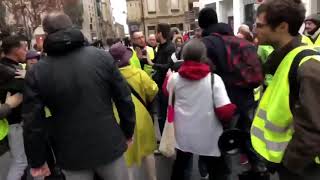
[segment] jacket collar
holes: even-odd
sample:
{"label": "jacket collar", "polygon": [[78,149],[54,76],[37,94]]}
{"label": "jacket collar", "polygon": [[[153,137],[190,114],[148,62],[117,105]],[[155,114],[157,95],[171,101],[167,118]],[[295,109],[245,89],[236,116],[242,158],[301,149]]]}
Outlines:
{"label": "jacket collar", "polygon": [[274,51],[273,52],[268,58],[267,62],[263,65],[264,73],[266,74],[270,74],[274,75],[278,67],[287,54],[294,49],[302,45],[301,40],[301,36],[296,36],[293,40],[283,47]]}
{"label": "jacket collar", "polygon": [[6,64],[20,65],[19,64],[19,63],[7,57],[5,57],[0,60]]}
{"label": "jacket collar", "polygon": [[218,24],[214,24],[203,30],[202,35],[203,37],[211,35],[211,34],[216,33],[223,35],[234,35],[233,31],[230,25],[223,23],[216,23]]}
{"label": "jacket collar", "polygon": [[320,34],[320,29],[319,27],[317,31],[314,31],[316,32],[312,35],[311,35],[307,33],[306,32],[306,36],[307,36],[312,39],[313,42],[315,42],[319,36]]}

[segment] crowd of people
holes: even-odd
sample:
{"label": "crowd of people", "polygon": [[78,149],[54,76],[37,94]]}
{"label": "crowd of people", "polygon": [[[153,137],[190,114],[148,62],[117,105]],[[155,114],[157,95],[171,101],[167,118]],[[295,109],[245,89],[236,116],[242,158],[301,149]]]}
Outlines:
{"label": "crowd of people", "polygon": [[[280,180],[315,180],[320,178],[320,97],[317,93],[320,89],[320,14],[315,14],[305,18],[306,10],[301,0],[267,0],[258,7],[256,21],[253,27],[243,24],[235,35],[230,25],[219,22],[216,11],[210,8],[205,8],[200,11],[198,19],[199,26],[192,37],[181,34],[178,28],[171,28],[169,24],[161,23],[157,25],[156,34],[151,34],[147,39],[142,31],[130,32],[130,40],[115,43],[107,50],[89,45],[82,32],[74,27],[69,17],[61,12],[50,12],[43,20],[43,26],[46,36],[41,52],[28,50],[26,42],[17,36],[9,36],[2,41],[0,67],[0,163],[5,154],[9,152],[12,160],[5,180],[17,180],[26,179],[28,174],[39,179],[51,178],[71,180],[134,180],[134,167],[143,168],[147,180],[158,180],[155,154],[164,153],[159,147],[159,143],[175,150],[175,155],[166,158],[173,158],[171,180],[190,180],[193,166],[193,155],[199,156],[199,170],[202,178],[212,180],[228,180],[232,172],[228,155],[240,153],[240,164],[250,164],[249,170],[238,175],[240,180],[269,180],[271,174],[277,173]],[[175,141],[174,145],[167,143],[165,138],[157,139],[154,123],[158,122],[160,134]],[[171,132],[165,130],[170,124],[174,127]],[[304,33],[299,32],[303,24],[305,28]],[[173,133],[167,137],[164,133]]]}

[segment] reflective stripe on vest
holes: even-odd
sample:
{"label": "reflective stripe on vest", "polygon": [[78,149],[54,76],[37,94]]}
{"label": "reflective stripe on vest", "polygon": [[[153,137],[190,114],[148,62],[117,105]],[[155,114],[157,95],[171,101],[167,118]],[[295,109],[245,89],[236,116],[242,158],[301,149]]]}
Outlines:
{"label": "reflective stripe on vest", "polygon": [[4,139],[7,135],[9,131],[9,124],[7,120],[6,119],[2,119],[1,121],[0,119],[0,141]]}
{"label": "reflective stripe on vest", "polygon": [[[258,153],[267,160],[276,163],[281,163],[283,156],[288,144],[292,138],[293,132],[294,132],[293,125],[293,117],[290,109],[289,100],[290,88],[288,78],[291,67],[292,62],[296,56],[298,54],[302,51],[307,49],[316,50],[311,46],[303,46],[295,49],[288,53],[284,59],[283,59],[275,73],[261,100],[252,124],[251,133],[251,141],[253,146],[257,153]],[[311,59],[315,59],[320,61],[320,55],[314,56],[308,56],[301,60],[300,65],[305,62]]]}

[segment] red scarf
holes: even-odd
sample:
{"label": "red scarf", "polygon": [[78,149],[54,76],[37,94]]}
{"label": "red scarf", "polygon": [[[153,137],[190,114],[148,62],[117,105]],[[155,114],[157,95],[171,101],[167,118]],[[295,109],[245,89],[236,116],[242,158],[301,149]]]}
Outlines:
{"label": "red scarf", "polygon": [[210,70],[210,66],[206,64],[198,62],[185,60],[184,62],[179,69],[179,75],[183,77],[184,78],[191,80],[199,80],[205,77],[211,72]]}

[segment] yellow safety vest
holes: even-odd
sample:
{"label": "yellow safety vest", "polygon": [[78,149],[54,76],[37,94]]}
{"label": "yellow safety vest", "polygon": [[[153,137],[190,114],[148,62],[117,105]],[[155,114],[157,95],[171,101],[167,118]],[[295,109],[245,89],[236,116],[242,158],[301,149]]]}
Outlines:
{"label": "yellow safety vest", "polygon": [[317,39],[314,44],[314,45],[319,46],[320,46],[320,34],[317,38]]}
{"label": "yellow safety vest", "polygon": [[308,37],[304,35],[300,35],[302,36],[301,41],[303,43],[307,45],[314,45],[314,44],[309,37]]}
{"label": "yellow safety vest", "polygon": [[133,54],[129,62],[131,66],[137,68],[141,69],[141,66],[140,61],[134,49],[132,48],[131,48],[133,52]]}
{"label": "yellow safety vest", "polygon": [[[261,100],[255,116],[253,122],[251,129],[251,141],[255,151],[267,160],[274,163],[281,163],[286,149],[288,144],[292,138],[294,132],[293,125],[293,116],[291,110],[290,111],[289,98],[290,90],[288,78],[290,69],[293,61],[297,54],[304,50],[310,49],[315,50],[310,46],[302,46],[295,49],[288,53],[279,66],[272,80],[266,90]],[[301,60],[300,65],[305,62],[311,59],[315,59],[320,61],[320,55],[314,56],[308,56]]]}
{"label": "yellow safety vest", "polygon": [[[154,51],[152,47],[147,46],[147,52],[149,56],[149,57],[151,60],[152,62],[155,58],[155,56]],[[152,65],[151,67],[149,64],[145,64],[144,67],[143,71],[144,70],[150,77],[153,71]]]}
{"label": "yellow safety vest", "polygon": [[0,141],[4,139],[7,135],[9,131],[9,124],[7,120],[6,119],[2,119],[1,121],[0,119]]}

